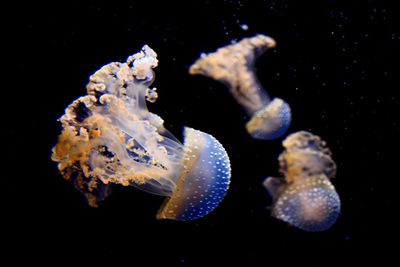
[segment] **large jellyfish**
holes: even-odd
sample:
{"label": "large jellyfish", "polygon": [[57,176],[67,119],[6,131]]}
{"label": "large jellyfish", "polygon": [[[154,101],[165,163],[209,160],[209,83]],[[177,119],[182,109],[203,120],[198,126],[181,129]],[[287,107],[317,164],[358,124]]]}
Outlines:
{"label": "large jellyfish", "polygon": [[279,157],[280,171],[284,176],[284,178],[269,177],[264,181],[264,185],[270,194],[273,200],[272,211],[272,216],[288,223],[305,231],[322,231],[331,227],[336,221],[340,212],[340,200],[338,195],[330,181],[335,175],[336,171],[336,163],[332,160],[330,151],[326,146],[325,142],[317,136],[305,131],[300,131],[289,136],[282,142],[285,149]]}
{"label": "large jellyfish", "polygon": [[91,77],[87,89],[88,95],[79,98],[70,105],[60,119],[63,129],[58,142],[53,149],[52,159],[58,163],[58,167],[65,179],[71,181],[79,191],[85,195],[90,205],[96,207],[111,193],[111,185],[118,184],[126,186],[131,185],[147,192],[168,197],[157,214],[157,219],[193,220],[204,216],[213,210],[224,197],[230,183],[230,164],[228,156],[222,145],[211,135],[186,127],[184,131],[184,144],[179,141],[163,127],[163,119],[147,110],[146,101],[154,102],[157,98],[157,90],[149,88],[154,79],[153,69],[158,63],[156,54],[149,46],[144,46],[140,52],[129,57],[125,63],[111,63],[104,66]]}
{"label": "large jellyfish", "polygon": [[271,140],[281,137],[287,130],[291,121],[291,113],[289,105],[281,99],[277,98],[271,99],[258,80],[255,73],[254,66],[255,59],[262,54],[269,48],[275,47],[276,43],[272,38],[262,35],[257,35],[251,38],[246,38],[237,43],[229,45],[219,49],[216,52],[205,55],[204,53],[189,69],[190,74],[200,74],[214,79],[224,83],[230,88],[230,92],[237,101],[246,111],[251,118],[246,124],[246,128],[248,132],[253,138],[265,140]]}

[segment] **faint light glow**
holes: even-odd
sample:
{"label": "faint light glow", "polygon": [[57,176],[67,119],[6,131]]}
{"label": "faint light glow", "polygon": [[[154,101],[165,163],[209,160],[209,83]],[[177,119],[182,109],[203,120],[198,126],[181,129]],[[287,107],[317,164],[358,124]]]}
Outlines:
{"label": "faint light glow", "polygon": [[247,31],[249,28],[250,27],[246,24],[241,24],[240,26],[242,30]]}

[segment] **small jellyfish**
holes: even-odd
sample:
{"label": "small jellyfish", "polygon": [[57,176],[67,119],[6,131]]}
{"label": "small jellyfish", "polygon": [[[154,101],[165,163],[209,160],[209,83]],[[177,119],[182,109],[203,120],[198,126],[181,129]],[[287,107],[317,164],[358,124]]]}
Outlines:
{"label": "small jellyfish", "polygon": [[254,67],[255,59],[262,54],[269,48],[275,47],[276,43],[274,39],[263,35],[257,35],[251,38],[245,38],[239,42],[220,48],[216,52],[208,54],[203,54],[189,69],[189,74],[200,74],[211,78],[226,84],[229,88],[232,95],[237,101],[246,111],[251,118],[246,125],[247,132],[254,138],[265,140],[272,140],[280,137],[286,132],[290,125],[291,121],[291,111],[289,105],[281,99],[277,98],[271,99],[258,80],[255,73]]}
{"label": "small jellyfish", "polygon": [[58,163],[58,167],[65,179],[71,181],[79,191],[83,193],[91,206],[96,207],[109,196],[114,185],[133,186],[150,193],[168,197],[156,215],[158,219],[193,220],[204,216],[218,206],[228,189],[230,181],[230,164],[228,156],[224,148],[213,136],[185,126],[183,144],[164,128],[163,121],[159,116],[148,111],[145,101],[154,102],[158,96],[156,90],[149,88],[154,79],[153,68],[158,65],[157,55],[150,47],[144,46],[140,52],[128,57],[126,63],[111,63],[104,66],[91,77],[87,87],[87,95],[79,98],[70,105],[60,119],[63,129],[57,144],[53,149],[52,159]]}
{"label": "small jellyfish", "polygon": [[340,199],[334,187],[329,180],[336,175],[336,165],[331,157],[331,153],[324,142],[317,136],[305,131],[300,131],[289,136],[282,142],[285,149],[279,157],[280,171],[285,178],[268,177],[263,184],[271,196],[273,201],[272,210],[272,216],[288,223],[303,230],[312,232],[323,231],[331,227],[336,221],[340,213]]}

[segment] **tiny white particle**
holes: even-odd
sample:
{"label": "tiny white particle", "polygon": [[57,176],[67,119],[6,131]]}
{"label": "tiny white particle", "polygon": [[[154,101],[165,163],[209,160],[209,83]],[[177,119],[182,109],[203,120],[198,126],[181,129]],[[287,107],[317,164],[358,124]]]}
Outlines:
{"label": "tiny white particle", "polygon": [[250,27],[246,24],[241,24],[240,26],[242,30],[247,31],[249,28]]}

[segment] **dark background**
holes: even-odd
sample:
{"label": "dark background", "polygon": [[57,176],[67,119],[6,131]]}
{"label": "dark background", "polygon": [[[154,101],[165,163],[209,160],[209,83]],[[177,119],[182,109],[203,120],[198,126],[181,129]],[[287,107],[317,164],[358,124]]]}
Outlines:
{"label": "dark background", "polygon": [[[4,57],[12,56],[12,62],[8,64],[2,91],[4,164],[2,178],[2,195],[6,197],[2,207],[2,253],[11,261],[50,262],[56,266],[66,262],[124,261],[133,266],[161,264],[168,266],[215,265],[234,266],[266,266],[275,260],[284,265],[294,260],[297,264],[315,266],[337,262],[343,264],[379,259],[381,263],[388,262],[395,256],[391,242],[398,242],[397,212],[399,147],[397,140],[400,132],[397,64],[400,39],[399,12],[389,1],[188,1],[184,2],[133,1],[108,1],[106,5],[93,1],[76,4],[69,1],[50,3],[16,3],[11,7],[4,7],[2,12],[13,17],[4,24],[6,37],[3,41],[9,48],[3,49]],[[88,207],[80,194],[59,174],[55,163],[50,160],[51,150],[61,129],[57,121],[68,104],[84,94],[88,77],[103,65],[113,61],[124,61],[128,55],[138,51],[144,43],[150,46],[160,55],[154,86],[158,88],[159,100],[148,109],[164,118],[166,127],[180,139],[183,125],[187,125],[213,135],[225,146],[232,163],[232,182],[226,198],[216,210],[204,218],[191,222],[157,221],[154,216],[164,199],[129,188],[118,188],[102,207],[95,209]],[[288,132],[308,130],[326,140],[338,165],[338,173],[333,182],[342,200],[342,215],[332,228],[322,233],[303,232],[270,217],[267,206],[272,202],[261,184],[266,175],[278,175],[277,157],[282,150],[281,140],[265,142],[251,139],[243,127],[248,118],[223,85],[206,78],[188,76],[188,68],[201,53],[211,51],[230,42],[259,33],[267,34],[277,40],[277,48],[268,52],[257,61],[258,77],[271,95],[280,97],[290,103],[294,120]],[[248,25],[248,31],[241,29],[242,23]]]}

